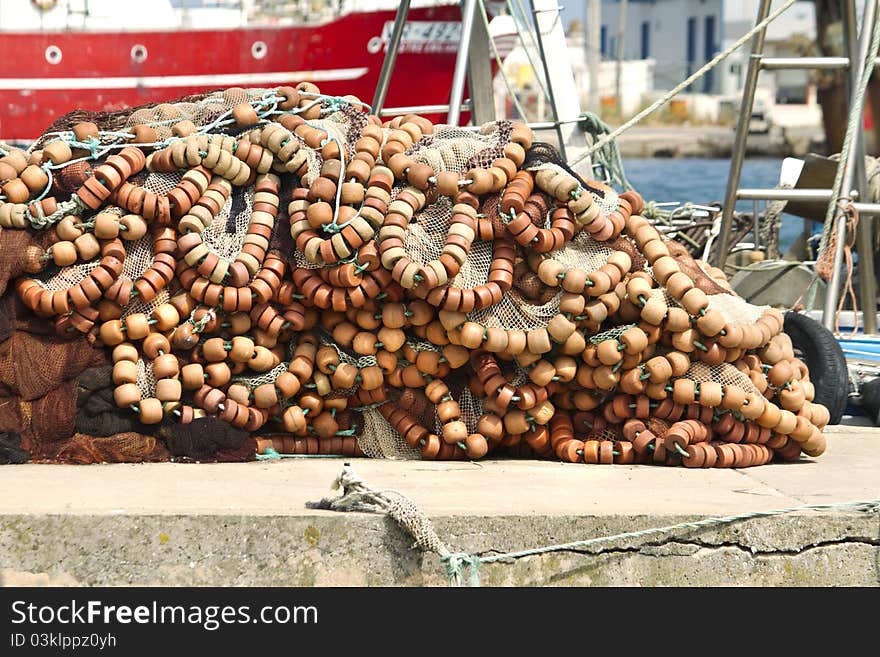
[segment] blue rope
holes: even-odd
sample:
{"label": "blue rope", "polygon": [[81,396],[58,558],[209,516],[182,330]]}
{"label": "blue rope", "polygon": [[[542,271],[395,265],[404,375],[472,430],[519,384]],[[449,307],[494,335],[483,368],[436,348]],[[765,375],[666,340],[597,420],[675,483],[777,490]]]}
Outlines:
{"label": "blue rope", "polygon": [[291,458],[349,458],[344,455],[326,454],[316,454],[312,455],[304,454],[292,454],[280,453],[270,447],[265,450],[264,453],[255,455],[257,460],[277,460]]}

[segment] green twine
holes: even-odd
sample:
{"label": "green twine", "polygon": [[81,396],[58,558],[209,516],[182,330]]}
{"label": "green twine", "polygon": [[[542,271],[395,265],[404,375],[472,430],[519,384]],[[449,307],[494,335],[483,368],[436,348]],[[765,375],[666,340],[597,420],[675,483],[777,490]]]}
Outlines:
{"label": "green twine", "polygon": [[[592,166],[594,173],[598,178],[617,185],[627,191],[635,189],[626,177],[621,156],[616,141],[612,139],[603,145],[592,154]],[[596,114],[589,112],[583,112],[579,118],[579,126],[591,135],[593,144],[598,142],[601,136],[608,136],[611,132],[611,128],[600,119]]]}

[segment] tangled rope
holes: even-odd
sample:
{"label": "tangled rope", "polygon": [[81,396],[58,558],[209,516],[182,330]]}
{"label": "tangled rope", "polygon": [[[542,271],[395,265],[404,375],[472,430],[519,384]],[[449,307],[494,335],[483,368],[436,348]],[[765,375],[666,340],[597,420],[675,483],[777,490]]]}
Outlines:
{"label": "tangled rope", "polygon": [[[592,161],[594,173],[597,169],[605,173],[598,176],[603,179],[627,190],[635,189],[626,177],[619,149],[615,140],[605,141],[603,146],[594,153]],[[579,118],[579,124],[585,131],[591,135],[594,144],[603,140],[600,136],[611,134],[611,128],[592,112],[583,112]]]}
{"label": "tangled rope", "polygon": [[[841,198],[837,204],[842,207],[841,212],[846,225],[846,238],[843,246],[844,262],[846,273],[843,292],[839,297],[837,309],[835,313],[834,328],[835,332],[839,333],[839,319],[845,302],[848,296],[851,302],[854,315],[853,336],[857,333],[859,328],[858,309],[858,304],[852,281],[853,269],[853,263],[852,250],[856,242],[856,232],[859,219],[859,215],[851,200]],[[834,255],[837,249],[837,235],[835,231],[830,237],[827,248],[821,252],[820,256],[816,263],[816,273],[826,281],[830,281],[834,270]]]}
{"label": "tangled rope", "polygon": [[334,489],[343,488],[341,497],[323,499],[317,502],[306,504],[307,508],[341,511],[382,512],[390,516],[415,539],[415,544],[423,550],[436,552],[446,569],[448,581],[451,586],[462,586],[467,567],[469,586],[480,587],[480,565],[507,561],[554,552],[578,550],[593,546],[646,537],[688,529],[701,529],[720,526],[751,519],[771,517],[805,511],[846,510],[865,513],[880,512],[880,499],[809,505],[715,517],[593,538],[584,540],[486,556],[471,553],[450,551],[437,534],[429,518],[408,498],[398,491],[386,489],[373,489],[346,464],[333,485]]}

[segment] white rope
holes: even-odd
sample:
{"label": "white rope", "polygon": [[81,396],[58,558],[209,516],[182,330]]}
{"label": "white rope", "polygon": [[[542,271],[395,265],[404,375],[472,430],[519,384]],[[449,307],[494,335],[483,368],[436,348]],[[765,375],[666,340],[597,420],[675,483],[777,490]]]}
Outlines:
{"label": "white rope", "polygon": [[798,0],[787,0],[784,4],[744,34],[730,47],[717,55],[685,80],[669,91],[656,101],[593,145],[583,154],[568,164],[573,167],[638,123],[666,104],[670,100],[692,84],[746,43],[752,36],[763,29]]}

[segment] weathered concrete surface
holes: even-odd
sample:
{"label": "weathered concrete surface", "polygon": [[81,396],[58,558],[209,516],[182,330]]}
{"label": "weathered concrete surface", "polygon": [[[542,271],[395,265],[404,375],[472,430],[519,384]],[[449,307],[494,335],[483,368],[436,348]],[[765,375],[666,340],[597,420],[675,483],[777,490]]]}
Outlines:
{"label": "weathered concrete surface", "polygon": [[[422,554],[391,520],[377,515],[337,513],[304,509],[305,502],[331,494],[329,486],[343,462],[335,459],[289,460],[279,462],[217,465],[11,466],[0,467],[0,585],[443,585],[444,570],[435,554]],[[353,465],[358,473],[376,488],[394,488],[406,494],[432,518],[438,534],[452,549],[484,555],[671,524],[690,519],[809,504],[880,498],[880,431],[859,427],[831,428],[828,452],[820,459],[741,470],[693,470],[639,466],[594,467],[525,461],[440,463],[357,460]],[[484,585],[880,585],[880,515],[822,512],[746,521],[711,530],[689,531],[637,541],[620,541],[579,552],[563,552],[525,558],[514,563],[483,565]]]}

